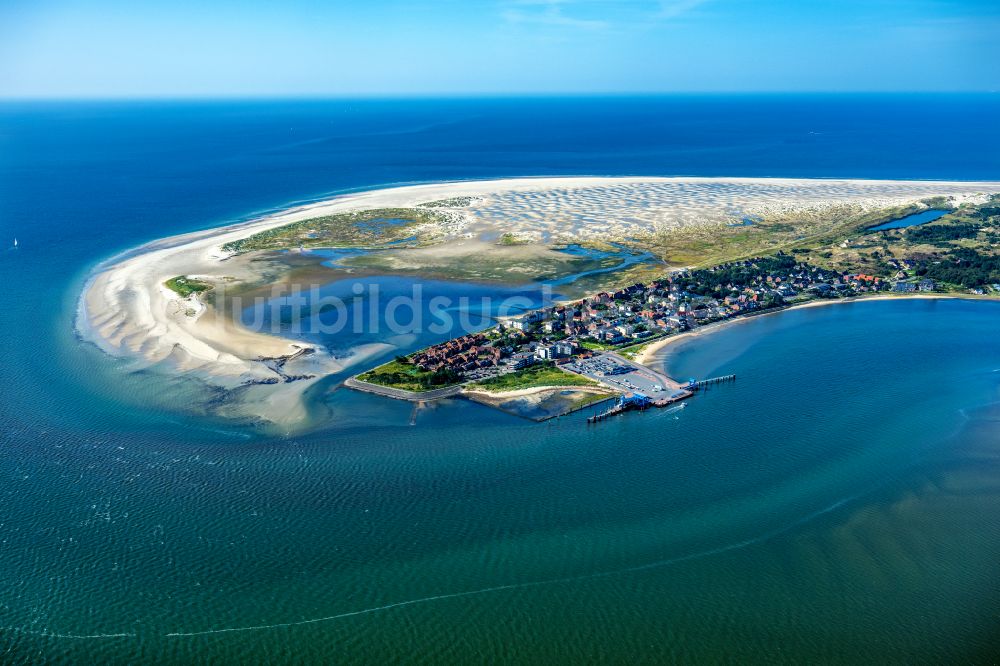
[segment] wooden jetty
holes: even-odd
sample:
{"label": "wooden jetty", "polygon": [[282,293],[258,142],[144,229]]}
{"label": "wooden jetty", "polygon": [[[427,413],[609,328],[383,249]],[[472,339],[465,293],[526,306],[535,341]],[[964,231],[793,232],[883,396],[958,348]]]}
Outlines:
{"label": "wooden jetty", "polygon": [[611,417],[624,412],[626,409],[625,405],[620,400],[615,402],[615,404],[608,409],[600,413],[587,417],[587,424],[597,423]]}
{"label": "wooden jetty", "polygon": [[595,408],[610,401],[617,401],[616,396],[612,395],[587,404],[574,407],[564,412],[552,416],[543,420],[548,420],[553,418],[557,418],[571,414],[582,410]]}
{"label": "wooden jetty", "polygon": [[697,389],[711,385],[734,381],[736,380],[736,374],[732,374],[699,381],[694,381],[689,384],[689,389]]}

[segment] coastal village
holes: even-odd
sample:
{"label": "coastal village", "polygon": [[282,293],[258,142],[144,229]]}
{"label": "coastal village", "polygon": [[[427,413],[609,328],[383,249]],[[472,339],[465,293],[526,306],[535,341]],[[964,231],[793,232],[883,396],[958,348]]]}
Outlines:
{"label": "coastal village", "polygon": [[[465,384],[488,385],[491,380],[542,365],[589,378],[620,394],[619,407],[656,405],[663,406],[688,396],[699,387],[695,384],[682,385],[631,361],[630,354],[657,340],[716,322],[816,299],[835,299],[880,292],[934,291],[932,280],[885,279],[874,275],[826,270],[781,253],[775,256],[749,259],[704,269],[681,271],[647,284],[638,283],[569,303],[552,305],[501,320],[494,328],[449,340],[392,362],[395,372],[373,370],[356,378],[363,383],[411,387],[416,380],[424,390]],[[396,391],[392,397],[408,397]]]}
{"label": "coastal village", "polygon": [[[617,396],[617,406],[591,418],[598,421],[617,410],[669,405],[691,396],[704,385],[727,377],[678,382],[642,363],[666,339],[719,322],[751,316],[812,301],[837,300],[882,294],[905,296],[928,292],[986,294],[1000,291],[1000,259],[992,248],[1000,246],[996,223],[1000,211],[992,197],[972,208],[933,210],[932,222],[951,215],[947,223],[929,224],[925,218],[907,222],[916,212],[892,218],[890,226],[870,225],[854,229],[850,236],[833,247],[802,247],[769,255],[731,261],[710,267],[676,271],[645,283],[635,283],[571,302],[553,303],[510,317],[498,317],[496,325],[396,359],[349,380],[348,386],[405,400],[422,401],[461,393],[476,400],[548,390],[554,393],[570,387]],[[581,405],[594,397],[580,396]]]}

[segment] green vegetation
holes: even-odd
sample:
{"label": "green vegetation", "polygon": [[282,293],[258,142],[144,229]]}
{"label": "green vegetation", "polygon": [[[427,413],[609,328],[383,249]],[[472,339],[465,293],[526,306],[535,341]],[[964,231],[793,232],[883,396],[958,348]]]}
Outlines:
{"label": "green vegetation", "polygon": [[388,208],[347,212],[308,219],[256,233],[246,238],[224,244],[222,249],[233,252],[244,252],[258,250],[273,250],[299,246],[310,247],[381,247],[410,242],[417,244],[429,242],[433,236],[432,230],[418,228],[427,225],[436,225],[445,221],[443,214],[430,210],[415,208]]}
{"label": "green vegetation", "polygon": [[774,256],[755,259],[752,265],[747,266],[742,264],[725,265],[709,270],[697,270],[678,280],[683,289],[692,293],[720,298],[725,296],[731,291],[727,286],[733,284],[747,285],[762,275],[786,273],[798,263],[794,256],[781,253]]}
{"label": "green vegetation", "polygon": [[498,244],[504,246],[512,246],[528,244],[530,241],[518,238],[515,234],[507,232],[503,234],[498,240]]}
{"label": "green vegetation", "polygon": [[358,376],[359,380],[392,388],[419,392],[452,386],[461,382],[461,376],[452,369],[444,369],[433,372],[422,370],[411,363],[404,357],[397,357],[392,361],[375,368]]}
{"label": "green vegetation", "polygon": [[[436,248],[395,248],[348,257],[340,262],[342,266],[376,272],[388,271],[399,274],[415,275],[430,279],[459,280],[516,284],[555,279],[622,263],[620,258],[598,258],[572,255],[538,243],[506,245],[494,243],[449,244],[442,252]],[[580,295],[602,290],[607,283],[621,279],[626,285],[638,281],[624,271],[614,271],[586,277],[559,290],[561,294],[571,297],[577,292],[577,286],[584,290]],[[656,266],[658,276],[663,273],[664,266],[657,261]],[[637,264],[628,268],[649,267],[653,264]]]}
{"label": "green vegetation", "polygon": [[915,204],[886,210],[865,211],[846,205],[819,211],[799,211],[757,220],[751,225],[695,226],[664,230],[645,238],[637,239],[638,246],[650,250],[672,266],[709,267],[742,259],[772,254],[780,250],[805,255],[829,254],[823,258],[832,260],[828,264],[832,266],[838,256],[837,250],[842,240],[861,237],[868,228],[925,209],[923,205]]}
{"label": "green vegetation", "polygon": [[[696,225],[611,241],[583,241],[571,244],[611,251],[651,252],[654,258],[616,269],[621,257],[559,251],[561,246],[529,241],[513,232],[503,233],[490,243],[480,239],[449,243],[447,247],[429,247],[442,239],[453,221],[447,208],[472,204],[474,197],[459,197],[422,204],[413,208],[389,208],[350,212],[314,218],[250,236],[226,245],[225,249],[238,252],[295,247],[364,247],[378,250],[341,259],[338,265],[357,270],[419,276],[424,278],[518,284],[557,279],[579,273],[586,274],[560,288],[560,296],[573,299],[627,285],[659,279],[673,267],[708,268],[755,257],[781,254],[824,269],[877,275],[892,279],[900,270],[913,279],[915,267],[942,284],[946,291],[987,284],[996,277],[990,266],[993,257],[1000,255],[1000,196],[983,205],[964,204],[933,223],[905,229],[871,232],[870,227],[934,206],[947,206],[944,200],[928,199],[920,203],[872,211],[848,204],[825,208],[772,214],[747,224]],[[723,278],[741,282],[739,275],[721,275],[708,295],[725,293]],[[958,279],[957,274],[972,267],[976,276]],[[974,251],[975,255],[954,253],[963,248]]]}
{"label": "green vegetation", "polygon": [[210,283],[185,276],[178,276],[168,280],[164,283],[166,287],[170,289],[182,297],[187,297],[193,293],[201,293],[207,291],[213,287]]}
{"label": "green vegetation", "polygon": [[599,342],[596,340],[582,339],[578,341],[580,346],[585,349],[593,351],[604,351],[614,349],[616,345]]}
{"label": "green vegetation", "polygon": [[976,206],[966,205],[929,224],[902,229],[888,230],[851,240],[849,250],[838,250],[838,265],[862,265],[871,272],[886,276],[896,275],[902,265],[909,277],[926,277],[932,279],[946,291],[963,290],[1000,283],[1000,208],[996,205],[1000,199],[995,196],[991,202]]}
{"label": "green vegetation", "polygon": [[467,196],[460,196],[451,198],[418,204],[418,207],[427,208],[454,208],[467,207],[477,200],[477,197]]}
{"label": "green vegetation", "polygon": [[939,224],[914,227],[908,230],[905,235],[907,241],[918,243],[928,243],[940,246],[950,241],[968,238],[975,238],[982,229],[981,225],[966,223],[957,223],[955,224]]}
{"label": "green vegetation", "polygon": [[[948,290],[961,290],[1000,283],[997,267],[1000,252],[1000,198],[995,195],[989,203],[978,205],[963,205],[930,224],[871,232],[871,227],[932,207],[941,208],[948,204],[941,198],[931,198],[920,203],[891,209],[863,212],[847,206],[830,209],[822,213],[801,212],[755,222],[752,226],[683,228],[665,231],[652,237],[638,240],[636,245],[652,250],[671,264],[705,268],[749,258],[776,254],[782,262],[781,253],[828,270],[868,273],[890,278],[903,269],[911,277],[930,277]],[[718,295],[724,292],[726,282],[741,283],[741,275],[722,272],[715,276],[698,274],[698,282],[711,288],[705,295]]]}
{"label": "green vegetation", "polygon": [[674,334],[672,331],[665,334],[660,334],[649,337],[637,343],[628,344],[618,349],[617,353],[626,358],[634,360],[638,356],[651,345],[660,341],[664,338]]}
{"label": "green vegetation", "polygon": [[559,369],[552,362],[546,362],[533,365],[514,372],[487,379],[469,384],[469,388],[485,390],[492,392],[506,392],[538,387],[585,386],[601,386],[597,382],[585,377],[569,373]]}
{"label": "green vegetation", "polygon": [[926,259],[919,262],[915,271],[916,275],[929,278],[939,282],[954,284],[967,288],[981,287],[985,285],[1000,284],[1000,256],[983,254],[973,249],[963,247],[954,250],[941,258]]}

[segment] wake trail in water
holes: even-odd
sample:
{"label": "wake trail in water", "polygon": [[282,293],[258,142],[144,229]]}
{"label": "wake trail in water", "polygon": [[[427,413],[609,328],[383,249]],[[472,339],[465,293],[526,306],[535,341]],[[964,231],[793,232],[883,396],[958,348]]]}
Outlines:
{"label": "wake trail in water", "polygon": [[2,627],[0,632],[7,631],[15,633],[35,636],[47,638],[66,639],[99,639],[122,638],[136,638],[136,633],[112,633],[90,634],[70,634],[50,632],[45,630],[33,630],[21,627]]}
{"label": "wake trail in water", "polygon": [[545,586],[614,576],[659,568],[737,550],[769,539],[784,533],[802,524],[835,510],[860,496],[861,494],[845,498],[783,527],[756,537],[716,548],[630,567],[570,576],[508,584],[458,592],[430,596],[316,618],[287,622],[186,632],[173,632],[164,635],[171,638],[194,637],[218,634],[246,632],[295,627],[334,621],[437,601],[483,595],[496,592]]}
{"label": "wake trail in water", "polygon": [[[504,591],[526,589],[602,578],[655,569],[734,551],[776,537],[801,525],[833,511],[865,494],[861,493],[847,497],[787,525],[756,537],[715,548],[639,565],[583,574],[500,585],[464,591],[434,595],[320,617],[301,620],[268,624],[200,630],[187,632],[171,632],[162,635],[166,638],[184,638],[298,627],[335,621],[444,600],[474,597]],[[58,639],[103,639],[136,638],[136,633],[82,634],[64,634],[13,627],[7,627],[0,630]]]}

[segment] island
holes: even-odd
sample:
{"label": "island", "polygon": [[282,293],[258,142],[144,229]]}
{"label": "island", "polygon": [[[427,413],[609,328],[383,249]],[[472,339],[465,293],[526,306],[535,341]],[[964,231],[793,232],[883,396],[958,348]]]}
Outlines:
{"label": "island", "polygon": [[[699,388],[697,382],[674,380],[645,364],[667,343],[725,322],[789,308],[875,297],[1000,297],[1000,184],[979,182],[597,177],[593,178],[531,178],[407,186],[346,195],[226,227],[160,240],[111,259],[94,270],[80,299],[76,323],[79,336],[147,371],[176,373],[205,386],[204,411],[291,429],[308,418],[305,393],[322,381],[420,403],[459,395],[539,420],[594,405],[604,410],[674,404]],[[486,312],[476,324],[414,348],[414,335],[340,335],[337,345],[293,333],[299,314],[275,314],[270,329],[246,324],[247,302],[300,300],[307,318],[316,316],[298,286],[380,277],[455,285],[544,287],[555,296],[513,314]]]}

